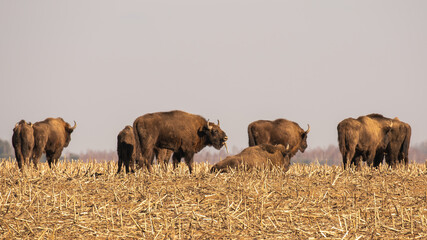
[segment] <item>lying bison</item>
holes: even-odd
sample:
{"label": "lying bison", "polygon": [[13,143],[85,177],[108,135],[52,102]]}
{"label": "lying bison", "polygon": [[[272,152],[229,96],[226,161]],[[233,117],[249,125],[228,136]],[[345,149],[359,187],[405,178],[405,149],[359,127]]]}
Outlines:
{"label": "lying bison", "polygon": [[133,124],[136,144],[137,148],[137,158],[139,166],[145,166],[151,172],[151,157],[155,148],[162,149],[171,149],[174,153],[173,158],[174,168],[183,156],[191,174],[192,172],[193,155],[207,146],[213,146],[218,150],[227,143],[227,137],[224,131],[217,125],[206,120],[200,116],[176,110],[176,111],[152,113],[141,116],[136,119]]}
{"label": "lying bison", "polygon": [[284,119],[278,119],[273,121],[265,120],[260,120],[250,123],[248,127],[249,146],[253,146],[261,144],[273,144],[271,145],[281,144],[285,146],[289,144],[290,148],[290,157],[292,157],[296,154],[299,149],[303,153],[307,147],[307,136],[310,130],[310,126],[308,124],[308,128],[305,132],[297,123]]}
{"label": "lying bison", "polygon": [[59,159],[64,148],[68,146],[71,140],[71,134],[76,127],[76,123],[74,120],[74,126],[72,127],[66,122],[61,118],[48,118],[43,121],[37,122],[33,125],[34,133],[34,140],[35,142],[33,154],[34,159],[33,160],[36,167],[42,154],[46,152],[46,158],[50,168],[53,161],[56,165],[57,160]]}
{"label": "lying bison", "polygon": [[228,157],[221,161],[217,163],[211,168],[211,172],[221,171],[226,172],[230,168],[235,169],[244,168],[242,169],[261,168],[267,168],[272,169],[273,166],[278,167],[284,169],[284,171],[288,171],[290,163],[290,150],[288,144],[286,148],[280,144],[279,145],[261,144],[262,145],[252,146],[245,149],[240,153],[236,155]]}
{"label": "lying bison", "polygon": [[362,116],[356,119],[352,118],[348,118],[340,122],[337,127],[339,148],[342,155],[344,168],[346,168],[353,163],[358,169],[360,166],[360,158],[367,162],[368,166],[374,165],[374,161],[377,151],[380,151],[386,148],[390,141],[391,137],[390,133],[393,125],[393,121],[380,121],[371,115],[372,116]]}
{"label": "lying bison", "polygon": [[[126,173],[130,173],[130,167],[132,171],[134,171],[135,155],[135,139],[133,129],[131,126],[127,126],[118,134],[117,141],[118,165],[118,169],[117,173],[120,173],[122,166],[125,165]],[[167,149],[159,149],[155,148],[154,153],[158,160],[159,164],[162,164],[163,168],[166,169],[169,160],[172,154],[172,151]],[[154,155],[150,158],[152,163],[154,159]]]}
{"label": "lying bison", "polygon": [[31,123],[27,123],[23,120],[16,124],[13,130],[12,140],[12,144],[14,148],[16,159],[19,167],[22,171],[23,165],[30,165],[30,159],[31,159],[34,146],[34,141],[33,128]]}
{"label": "lying bison", "polygon": [[389,136],[389,141],[385,148],[381,148],[377,149],[377,151],[374,162],[374,166],[378,166],[382,162],[384,157],[388,165],[392,167],[396,167],[399,163],[407,165],[408,163],[408,156],[411,134],[411,129],[410,125],[404,122],[400,121],[397,117],[393,119],[388,118],[383,116],[379,114],[371,114],[366,116],[371,118],[384,123],[385,124],[392,122],[393,124]]}

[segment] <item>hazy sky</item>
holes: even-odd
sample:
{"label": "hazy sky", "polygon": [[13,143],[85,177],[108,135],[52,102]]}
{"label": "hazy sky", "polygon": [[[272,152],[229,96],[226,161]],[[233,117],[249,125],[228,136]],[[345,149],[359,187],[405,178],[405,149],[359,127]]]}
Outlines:
{"label": "hazy sky", "polygon": [[229,146],[247,147],[247,125],[254,120],[284,118],[298,122],[305,130],[310,123],[311,129],[308,139],[309,148],[337,145],[337,124],[343,119],[377,112],[389,117],[398,117],[412,126],[412,143],[419,143],[427,139],[427,1],[359,1],[329,1],[203,0],[101,1],[12,1],[0,0],[0,79],[1,99],[0,138],[11,141],[13,126],[21,119],[34,122],[50,117],[61,117],[72,124],[74,119],[78,125],[65,152],[81,152],[88,149],[101,150],[112,150],[116,148],[117,133],[126,125],[132,124],[135,118],[146,113],[178,109],[197,114],[214,121],[219,119],[229,138]]}

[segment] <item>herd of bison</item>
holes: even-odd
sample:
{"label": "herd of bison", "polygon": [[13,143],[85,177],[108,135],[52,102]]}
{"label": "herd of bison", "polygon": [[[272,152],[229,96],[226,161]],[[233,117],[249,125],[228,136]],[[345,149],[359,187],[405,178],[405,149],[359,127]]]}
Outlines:
{"label": "herd of bison", "polygon": [[[165,170],[171,156],[175,169],[183,157],[191,174],[194,154],[198,152],[207,146],[212,146],[218,150],[225,146],[228,138],[226,134],[220,127],[220,122],[214,123],[200,116],[181,111],[172,111],[146,114],[137,118],[131,126],[126,126],[117,136],[118,174],[124,165],[126,172],[135,171],[135,163],[137,168],[146,168],[151,172],[154,156]],[[398,164],[408,164],[408,152],[411,134],[411,126],[397,118],[391,119],[378,114],[345,119],[337,125],[339,149],[342,155],[344,169],[352,165],[360,169],[362,159],[369,166],[377,167],[385,159],[389,166],[394,167]],[[310,130],[310,126],[304,131],[297,123],[284,119],[278,119],[273,121],[263,120],[254,121],[248,125],[249,146],[238,154],[233,156],[229,156],[212,167],[210,172],[227,171],[232,168],[266,168],[279,167],[285,171],[289,170],[290,160],[298,151],[304,152],[307,147],[307,136]],[[30,165],[31,159],[36,169],[42,153],[46,153],[46,158],[50,167],[58,161],[64,148],[70,143],[72,133],[76,127],[76,123],[72,126],[61,118],[48,118],[42,121],[32,124],[22,120],[16,124],[13,130],[12,142],[17,162],[20,169],[26,165]]]}

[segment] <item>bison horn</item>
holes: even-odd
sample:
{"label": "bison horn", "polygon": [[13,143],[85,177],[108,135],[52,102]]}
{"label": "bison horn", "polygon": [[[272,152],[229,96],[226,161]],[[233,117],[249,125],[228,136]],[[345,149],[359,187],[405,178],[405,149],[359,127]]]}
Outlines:
{"label": "bison horn", "polygon": [[220,122],[218,118],[217,121],[218,125],[217,123],[218,127],[220,127]]}
{"label": "bison horn", "polygon": [[308,128],[306,132],[304,133],[308,134],[310,131],[310,125],[308,123]]}
{"label": "bison horn", "polygon": [[289,145],[288,143],[285,150],[288,151],[289,149]]}
{"label": "bison horn", "polygon": [[74,126],[71,128],[70,129],[74,130],[76,127],[77,126],[75,120],[74,122]]}
{"label": "bison horn", "polygon": [[212,128],[213,127],[209,125],[209,118],[207,121],[207,127],[210,131]]}

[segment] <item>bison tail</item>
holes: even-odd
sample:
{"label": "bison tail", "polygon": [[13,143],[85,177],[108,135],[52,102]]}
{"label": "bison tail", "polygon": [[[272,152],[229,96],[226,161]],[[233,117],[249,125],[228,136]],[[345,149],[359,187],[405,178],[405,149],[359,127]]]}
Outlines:
{"label": "bison tail", "polygon": [[255,139],[253,135],[253,127],[251,123],[248,127],[248,134],[249,142],[249,146],[253,146],[257,145]]}
{"label": "bison tail", "polygon": [[338,141],[339,149],[342,155],[344,156],[344,155],[346,151],[346,136],[345,131],[343,131],[338,125]]}
{"label": "bison tail", "polygon": [[411,127],[408,125],[407,124],[406,135],[401,148],[401,152],[403,156],[400,156],[404,159],[404,163],[407,164],[408,164],[408,158],[410,142],[411,134]]}
{"label": "bison tail", "polygon": [[140,161],[142,161],[141,143],[139,136],[137,122],[135,121],[133,125],[133,131],[135,140],[135,144],[134,148],[135,158],[134,160],[136,165],[140,164]]}

